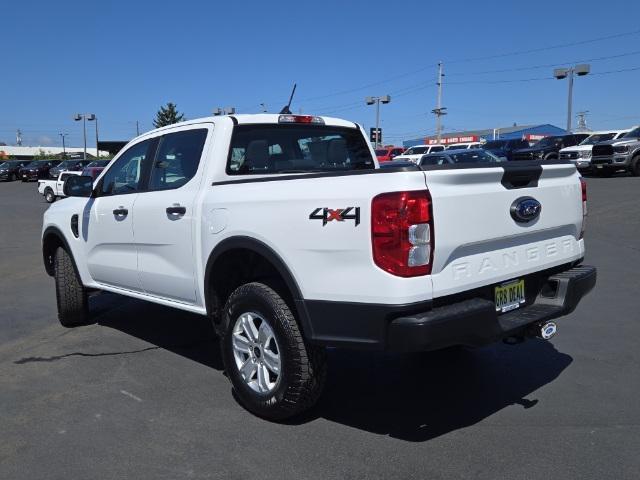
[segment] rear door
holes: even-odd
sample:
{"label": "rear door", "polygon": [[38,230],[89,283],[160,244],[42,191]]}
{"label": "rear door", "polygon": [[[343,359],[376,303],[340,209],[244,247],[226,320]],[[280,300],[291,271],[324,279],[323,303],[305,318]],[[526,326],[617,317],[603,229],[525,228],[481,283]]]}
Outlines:
{"label": "rear door", "polygon": [[194,237],[194,220],[197,216],[196,207],[196,196],[200,191],[204,168],[205,143],[212,129],[212,124],[200,124],[176,129],[159,137],[155,158],[151,164],[148,185],[145,192],[139,194],[135,202],[133,227],[138,255],[138,268],[142,288],[148,294],[190,304],[196,303],[196,295]]}
{"label": "rear door", "polygon": [[[539,165],[508,164],[498,167],[472,168],[424,167],[427,185],[433,200],[435,243],[432,277],[434,298],[520,277],[527,274],[576,260],[584,256],[584,245],[581,239],[582,216],[581,186],[574,165]],[[541,206],[539,215],[524,223],[512,211],[527,198],[535,199]]]}

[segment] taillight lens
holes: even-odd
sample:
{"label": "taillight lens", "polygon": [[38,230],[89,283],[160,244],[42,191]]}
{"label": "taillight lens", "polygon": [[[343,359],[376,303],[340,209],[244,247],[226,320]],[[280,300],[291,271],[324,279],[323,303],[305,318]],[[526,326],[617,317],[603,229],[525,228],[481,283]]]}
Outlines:
{"label": "taillight lens", "polygon": [[582,224],[580,235],[580,239],[583,238],[586,226],[587,208],[587,186],[585,180],[582,178],[580,178],[581,187],[582,205],[582,211],[583,215]]}
{"label": "taillight lens", "polygon": [[434,237],[431,196],[427,190],[419,191],[398,192],[386,193],[376,196],[372,201],[372,236],[373,258],[376,265],[391,274],[403,277],[411,277],[430,274],[431,270],[434,242]]}

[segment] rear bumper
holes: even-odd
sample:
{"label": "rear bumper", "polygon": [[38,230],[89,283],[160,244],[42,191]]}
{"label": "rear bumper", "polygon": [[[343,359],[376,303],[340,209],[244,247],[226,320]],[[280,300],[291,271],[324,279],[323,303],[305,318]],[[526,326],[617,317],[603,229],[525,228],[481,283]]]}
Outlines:
{"label": "rear bumper", "polygon": [[596,285],[596,268],[588,266],[579,266],[551,276],[547,280],[548,291],[545,287],[532,304],[498,316],[493,301],[479,298],[474,298],[434,309],[418,315],[397,318],[390,323],[387,343],[388,349],[402,351],[430,350],[455,345],[466,345],[477,346],[493,342],[504,337],[523,334],[526,329],[533,324],[557,318],[572,312],[582,298]]}
{"label": "rear bumper", "polygon": [[533,325],[571,313],[583,297],[596,285],[596,268],[589,266],[579,266],[554,272],[531,279],[537,286],[532,298],[526,306],[507,313],[498,315],[493,301],[484,296],[466,298],[436,307],[430,302],[419,304],[398,306],[358,304],[347,304],[336,302],[304,302],[298,309],[304,308],[303,328],[308,339],[313,342],[329,346],[364,347],[402,352],[435,350],[455,345],[479,346],[492,343],[506,337],[520,335]]}

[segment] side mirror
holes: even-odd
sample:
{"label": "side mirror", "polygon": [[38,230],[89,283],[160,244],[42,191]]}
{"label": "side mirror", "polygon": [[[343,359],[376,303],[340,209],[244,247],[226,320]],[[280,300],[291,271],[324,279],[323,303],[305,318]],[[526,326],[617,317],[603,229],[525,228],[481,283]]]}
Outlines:
{"label": "side mirror", "polygon": [[68,197],[90,197],[93,190],[93,179],[91,176],[77,175],[72,175],[67,178],[64,183],[63,190],[64,194]]}

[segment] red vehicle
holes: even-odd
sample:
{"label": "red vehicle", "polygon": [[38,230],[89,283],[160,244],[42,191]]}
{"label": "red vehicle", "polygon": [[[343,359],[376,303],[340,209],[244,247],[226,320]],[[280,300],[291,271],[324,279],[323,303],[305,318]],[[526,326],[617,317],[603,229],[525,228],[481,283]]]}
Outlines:
{"label": "red vehicle", "polygon": [[393,160],[397,156],[402,154],[406,150],[402,147],[390,146],[379,147],[379,148],[375,150],[378,162],[385,162]]}
{"label": "red vehicle", "polygon": [[102,170],[109,164],[110,160],[96,160],[87,165],[82,171],[82,175],[91,176],[95,180]]}

